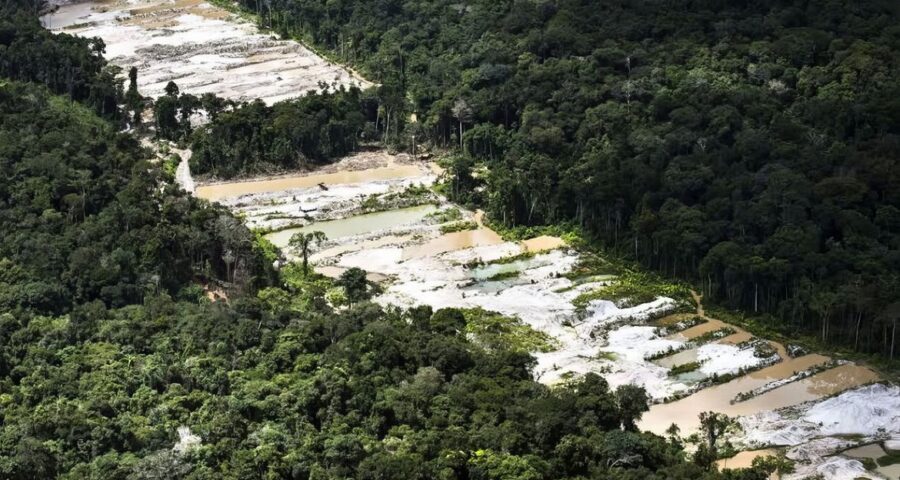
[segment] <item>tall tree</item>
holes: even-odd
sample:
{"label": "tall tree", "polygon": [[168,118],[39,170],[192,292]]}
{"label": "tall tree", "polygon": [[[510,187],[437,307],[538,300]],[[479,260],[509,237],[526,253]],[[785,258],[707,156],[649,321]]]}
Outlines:
{"label": "tall tree", "polygon": [[327,238],[324,232],[318,231],[311,232],[299,232],[293,235],[289,241],[289,246],[295,250],[301,252],[303,272],[306,277],[309,273],[308,262],[308,258],[311,248],[325,241]]}

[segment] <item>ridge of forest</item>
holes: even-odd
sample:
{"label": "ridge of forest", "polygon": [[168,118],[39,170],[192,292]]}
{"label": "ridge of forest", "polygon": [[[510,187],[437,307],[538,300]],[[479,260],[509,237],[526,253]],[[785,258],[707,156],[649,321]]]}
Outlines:
{"label": "ridge of forest", "polygon": [[[274,247],[254,235],[228,211],[183,193],[133,134],[118,132],[128,115],[118,107],[130,101],[111,67],[103,61],[99,42],[40,30],[33,3],[5,0],[0,11],[0,478],[15,480],[60,479],[422,479],[521,480],[561,478],[763,480],[778,460],[757,461],[756,468],[720,473],[711,465],[717,457],[715,434],[722,426],[711,416],[712,442],[688,457],[680,440],[636,431],[635,422],[648,407],[644,390],[628,385],[611,390],[604,379],[594,374],[553,389],[532,380],[533,356],[506,344],[465,335],[471,312],[422,308],[402,312],[365,301],[371,293],[359,271],[351,271],[336,283],[289,266],[273,272]],[[336,310],[325,300],[328,290],[343,287],[352,305]],[[229,300],[209,302],[206,294],[227,285]]]}
{"label": "ridge of forest", "polygon": [[237,1],[265,27],[305,41],[356,67],[379,84],[371,95],[378,109],[367,116],[386,143],[407,149],[412,139],[455,150],[450,167],[453,200],[482,206],[494,221],[505,226],[564,224],[587,229],[613,251],[655,270],[699,284],[709,300],[761,316],[770,328],[816,335],[825,343],[892,358],[897,355],[896,328],[900,311],[900,20],[896,1],[767,0],[758,2],[663,0],[630,2],[478,0],[467,2],[368,0],[341,2],[314,0]]}

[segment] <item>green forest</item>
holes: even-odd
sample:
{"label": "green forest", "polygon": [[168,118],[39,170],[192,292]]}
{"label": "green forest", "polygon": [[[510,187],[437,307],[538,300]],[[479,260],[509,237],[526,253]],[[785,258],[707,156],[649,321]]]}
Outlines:
{"label": "green forest", "polygon": [[645,0],[629,2],[494,0],[460,2],[375,0],[239,0],[263,27],[307,42],[352,65],[380,84],[373,94],[378,110],[366,116],[371,128],[386,144],[409,149],[412,139],[455,152],[451,162],[454,200],[481,206],[498,225],[568,225],[589,230],[607,250],[665,274],[697,283],[710,300],[760,316],[771,328],[816,335],[825,343],[894,358],[900,301],[900,19],[896,1],[770,0],[752,2],[709,0]]}
{"label": "green forest", "polygon": [[[766,479],[778,461],[765,461],[748,470],[717,472],[710,464],[726,446],[715,440],[725,420],[711,415],[695,455],[685,454],[683,439],[636,432],[635,422],[648,407],[644,390],[629,385],[613,390],[595,374],[553,389],[532,380],[533,356],[510,345],[470,332],[482,313],[423,308],[401,311],[368,302],[371,290],[352,269],[337,283],[289,266],[274,271],[275,251],[224,208],[187,196],[132,133],[122,133],[136,98],[103,59],[101,42],[41,31],[33,3],[0,2],[0,478],[13,480],[54,479],[448,479],[473,480],[606,479]],[[179,136],[171,114],[189,105],[173,87],[163,102],[168,135]],[[334,288],[344,288],[347,308],[335,309],[324,299]],[[301,101],[290,107],[257,108],[264,117],[305,105]],[[335,114],[333,122],[355,128],[356,117]],[[225,290],[228,301],[208,301],[207,292]],[[210,147],[210,158],[230,154]],[[264,151],[264,144],[245,147]]]}
{"label": "green forest", "polygon": [[260,101],[246,104],[217,116],[207,128],[199,129],[190,139],[192,150],[191,167],[193,172],[227,178],[243,174],[256,174],[293,169],[313,167],[344,156],[356,150],[365,137],[366,119],[361,92],[355,88],[334,92],[324,91],[294,100],[281,102],[269,107]]}

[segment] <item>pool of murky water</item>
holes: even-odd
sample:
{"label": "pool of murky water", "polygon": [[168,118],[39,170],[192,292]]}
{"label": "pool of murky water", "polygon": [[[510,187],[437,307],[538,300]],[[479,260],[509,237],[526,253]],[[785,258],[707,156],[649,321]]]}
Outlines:
{"label": "pool of murky water", "polygon": [[453,232],[445,234],[421,244],[412,246],[404,250],[403,255],[404,259],[433,256],[448,252],[470,248],[484,246],[496,245],[504,242],[502,238],[492,230],[482,227],[476,229],[457,232]]}
{"label": "pool of murky water", "polygon": [[421,205],[401,209],[358,215],[342,219],[319,222],[315,222],[303,227],[286,229],[266,235],[267,239],[280,248],[286,248],[293,234],[320,231],[330,240],[360,235],[380,230],[385,230],[404,225],[412,224],[421,221],[429,214],[437,210],[435,205]]}

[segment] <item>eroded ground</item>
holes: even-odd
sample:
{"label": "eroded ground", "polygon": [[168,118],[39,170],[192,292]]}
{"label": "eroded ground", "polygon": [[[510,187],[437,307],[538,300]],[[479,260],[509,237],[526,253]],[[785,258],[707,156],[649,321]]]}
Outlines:
{"label": "eroded ground", "polygon": [[355,85],[365,88],[370,83],[346,69],[318,56],[297,42],[276,39],[273,35],[261,33],[254,25],[202,0],[113,0],[97,2],[64,3],[54,12],[41,18],[44,26],[55,31],[87,37],[100,37],[106,44],[106,57],[114,64],[127,69],[133,66],[139,69],[138,88],[144,96],[160,97],[168,81],[175,81],[183,92],[194,94],[213,93],[226,98],[244,101],[260,99],[270,104],[278,101],[303,95],[323,82],[329,85]]}
{"label": "eroded ground", "polygon": [[900,447],[900,387],[876,383],[879,377],[867,368],[812,353],[791,357],[784,347],[704,314],[699,296],[693,302],[662,297],[638,304],[595,299],[582,306],[576,299],[618,281],[615,276],[594,274],[581,277],[571,275],[582,257],[556,237],[541,237],[520,242],[506,242],[482,223],[480,213],[463,210],[428,190],[440,171],[405,157],[370,152],[345,160],[328,171],[197,188],[197,195],[222,201],[245,219],[251,227],[269,231],[268,238],[292,256],[288,241],[295,232],[319,230],[329,237],[310,258],[320,272],[334,277],[350,267],[360,267],[384,287],[377,303],[413,306],[481,308],[513,316],[551,338],[551,345],[537,352],[536,379],[554,385],[587,372],[600,372],[613,387],[628,383],[644,386],[655,403],[639,426],[662,435],[675,422],[684,436],[697,430],[699,412],[713,410],[737,417],[741,428],[730,432],[731,441],[748,452],[721,464],[722,468],[746,466],[758,455],[784,454],[797,462],[797,472],[782,478],[804,478],[817,475],[832,479],[889,476],[892,466],[867,470],[858,455],[876,455],[875,446],[861,451],[852,448],[873,444],[886,453]]}

